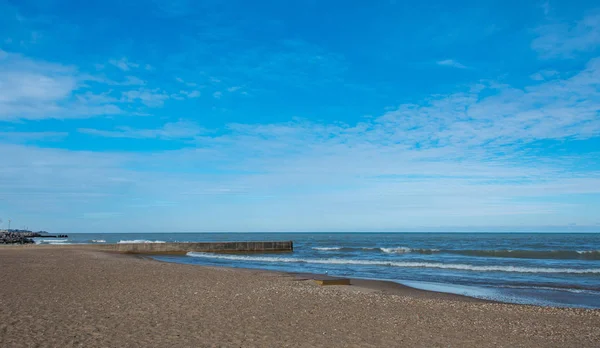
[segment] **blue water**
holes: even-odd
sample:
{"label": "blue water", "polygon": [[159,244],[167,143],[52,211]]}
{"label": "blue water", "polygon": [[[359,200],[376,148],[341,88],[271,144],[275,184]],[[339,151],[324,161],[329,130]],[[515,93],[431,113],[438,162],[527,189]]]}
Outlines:
{"label": "blue water", "polygon": [[[423,289],[461,294],[469,296],[506,302],[543,305],[594,308],[600,308],[600,234],[570,234],[446,233],[199,233],[138,233],[134,234],[75,234],[53,243],[90,243],[200,241],[289,240],[294,240],[294,252],[282,254],[220,254],[190,253],[186,256],[159,256],[155,258],[163,261],[204,265],[264,269],[290,272],[315,273],[360,278],[388,280]],[[42,244],[52,239],[41,239]]]}

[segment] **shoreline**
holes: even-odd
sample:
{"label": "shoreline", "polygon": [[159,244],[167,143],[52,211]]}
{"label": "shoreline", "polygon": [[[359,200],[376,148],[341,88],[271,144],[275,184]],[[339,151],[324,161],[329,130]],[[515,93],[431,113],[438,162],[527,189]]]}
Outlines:
{"label": "shoreline", "polygon": [[[342,278],[350,280],[350,285],[327,285],[323,287],[334,289],[339,289],[344,292],[343,287],[349,287],[357,291],[370,292],[378,292],[382,294],[398,295],[447,300],[452,300],[468,302],[491,303],[508,304],[522,306],[531,306],[538,307],[538,305],[532,305],[516,303],[511,303],[473,297],[454,293],[420,289],[399,283],[391,280],[360,278],[337,276],[333,275],[332,278]],[[273,273],[278,275],[295,277],[297,281],[309,281],[324,275],[315,273],[302,273],[253,268],[191,264],[156,259],[153,255],[126,255],[128,256],[144,258],[157,262],[173,264],[182,264],[208,268],[260,272]],[[551,308],[571,308],[569,307],[564,307],[544,306]]]}
{"label": "shoreline", "polygon": [[[357,278],[349,276],[338,276],[334,275],[331,277],[349,279],[351,283],[350,286],[368,291],[380,291],[383,293],[388,293],[409,296],[420,296],[426,298],[435,298],[457,300],[474,302],[508,304],[518,306],[527,306],[549,308],[568,308],[577,309],[600,310],[599,308],[580,306],[570,306],[566,305],[562,306],[545,304],[523,303],[512,301],[505,301],[489,298],[472,296],[449,291],[447,292],[428,289],[422,289],[391,280],[383,279],[361,278]],[[155,255],[151,254],[118,252],[110,250],[105,250],[101,247],[105,244],[72,243],[64,245],[56,244],[32,244],[0,245],[0,252],[3,248],[52,250],[55,249],[74,249],[72,250],[84,249],[89,251],[106,253],[113,255],[120,255],[128,257],[138,257],[145,258],[152,261],[212,268],[222,268],[236,270],[243,270],[267,272],[293,276],[298,275],[304,275],[308,277],[321,276],[325,274],[311,273],[302,273],[264,269],[260,268],[244,267],[206,265],[186,263],[156,259],[155,257],[166,256],[169,254],[161,254]],[[457,284],[448,284],[438,283],[441,285],[447,285],[452,286]]]}
{"label": "shoreline", "polygon": [[[313,276],[329,276],[335,278],[341,278],[350,280],[350,285],[364,287],[374,289],[395,289],[397,293],[411,291],[425,297],[440,297],[457,299],[461,299],[465,301],[470,301],[507,304],[521,306],[528,306],[548,308],[571,308],[595,310],[600,310],[600,307],[588,305],[580,305],[576,304],[570,305],[566,304],[562,305],[542,302],[534,300],[520,300],[509,295],[504,295],[496,290],[495,296],[492,289],[483,286],[433,282],[414,280],[406,280],[407,283],[417,283],[421,284],[425,287],[460,288],[475,292],[488,291],[488,294],[480,297],[463,293],[458,293],[451,290],[443,291],[418,287],[405,284],[401,281],[396,281],[388,279],[366,278],[361,278],[349,276],[341,276],[333,274],[325,274],[274,270],[252,267],[239,267],[224,265],[208,265],[153,259],[157,261],[162,262],[181,264],[187,264],[204,267],[209,267],[224,268],[242,270],[252,270],[268,272],[273,272],[292,275],[303,274],[308,277]],[[581,289],[575,288],[554,288],[551,290],[570,292],[570,290],[581,290],[599,292],[597,289],[592,290],[585,288]],[[162,255],[147,255],[150,259],[155,256],[159,257]]]}
{"label": "shoreline", "polygon": [[139,255],[118,254],[56,246],[52,248],[0,248],[0,262],[3,280],[0,284],[0,347],[46,346],[51,347],[115,347],[119,346],[142,347],[270,347],[369,347],[392,346],[425,347],[512,347],[523,346],[566,347],[596,347],[600,339],[600,310],[519,305],[482,301],[461,296],[414,289],[398,284],[379,281],[359,281],[353,286],[320,286],[312,281],[300,281],[289,273],[272,271],[195,265],[166,262]]}

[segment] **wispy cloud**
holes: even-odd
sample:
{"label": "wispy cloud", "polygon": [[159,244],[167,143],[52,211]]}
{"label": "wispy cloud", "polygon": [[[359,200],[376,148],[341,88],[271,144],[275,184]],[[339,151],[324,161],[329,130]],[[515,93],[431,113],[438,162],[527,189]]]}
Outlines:
{"label": "wispy cloud", "polygon": [[437,62],[438,65],[443,66],[451,67],[461,69],[467,69],[468,67],[455,60],[451,59],[445,59],[447,60],[442,60]]}
{"label": "wispy cloud", "polygon": [[[579,73],[568,78],[542,82],[520,89],[504,85],[475,85],[463,92],[436,97],[421,103],[401,105],[376,118],[353,124],[332,124],[298,120],[293,122],[272,124],[230,124],[225,132],[210,133],[184,121],[154,129],[119,128],[115,130],[79,129],[83,133],[100,136],[146,139],[192,139],[197,146],[181,150],[147,154],[96,154],[15,148],[4,149],[52,167],[50,180],[64,180],[66,175],[73,180],[60,192],[80,192],[77,186],[82,179],[71,178],[71,174],[84,175],[90,165],[97,172],[90,180],[94,185],[85,193],[118,195],[127,191],[127,198],[174,202],[175,210],[162,206],[161,211],[182,219],[178,228],[186,229],[186,207],[203,205],[205,209],[193,215],[203,220],[205,228],[261,230],[289,228],[315,230],[366,228],[393,228],[402,219],[402,226],[426,226],[435,214],[434,225],[461,225],[466,218],[474,225],[503,225],[508,217],[516,224],[534,225],[542,215],[549,224],[565,224],[573,220],[567,212],[582,207],[572,202],[558,203],[545,198],[563,195],[600,194],[600,171],[573,171],[570,164],[582,157],[532,155],[524,145],[549,140],[587,139],[600,135],[600,122],[598,118],[600,62],[593,60]],[[29,186],[37,196],[47,191],[35,183],[36,175],[18,176],[23,167],[5,172],[2,182],[20,187]],[[118,204],[128,214],[136,214],[130,200]],[[237,224],[222,222],[235,213]],[[302,219],[303,216],[324,216],[328,219]]]}
{"label": "wispy cloud", "polygon": [[196,87],[198,83],[186,81],[183,79],[179,77],[177,77],[175,78],[177,82],[184,84],[189,87]]}
{"label": "wispy cloud", "polygon": [[126,85],[145,85],[146,83],[145,81],[137,77],[133,76],[126,76],[125,81],[121,84]]}
{"label": "wispy cloud", "polygon": [[127,58],[123,57],[123,58],[117,60],[115,59],[109,60],[109,63],[114,66],[122,70],[123,71],[129,71],[134,68],[138,68],[140,65],[136,63],[130,62]]}
{"label": "wispy cloud", "polygon": [[11,143],[26,143],[32,141],[32,140],[57,141],[61,140],[69,134],[66,132],[31,132],[9,131],[0,131],[0,137],[4,142]]}
{"label": "wispy cloud", "polygon": [[[76,48],[67,65],[0,51],[0,210],[41,223],[40,228],[70,229],[83,217],[87,231],[106,229],[107,221],[123,230],[197,230],[200,221],[205,230],[360,230],[429,229],[441,226],[538,225],[596,224],[597,203],[589,204],[576,197],[600,197],[600,168],[597,163],[600,132],[600,59],[564,66],[532,57],[522,65],[536,70],[528,78],[510,70],[509,63],[476,70],[465,57],[474,57],[470,52],[456,56],[452,46],[477,48],[483,37],[512,52],[502,36],[516,34],[509,18],[493,23],[482,15],[476,28],[491,28],[475,33],[473,23],[447,17],[438,40],[410,53],[424,61],[433,82],[428,87],[407,85],[392,78],[402,71],[394,59],[408,52],[396,48],[399,36],[390,32],[389,40],[369,40],[370,51],[391,52],[385,59],[357,52],[355,40],[330,46],[323,41],[310,41],[314,33],[298,32],[295,40],[256,40],[265,35],[245,35],[244,28],[217,11],[200,11],[205,5],[188,1],[168,2],[159,1],[140,17],[140,27],[172,23],[169,49],[162,50],[160,38],[124,37],[129,43],[110,48],[112,60],[84,61]],[[543,58],[580,56],[587,60],[598,49],[596,12],[589,12],[579,22],[553,22],[538,29],[531,47]],[[442,70],[467,72],[477,80],[469,85],[466,74],[453,74],[461,79],[442,88],[434,76]],[[554,12],[547,2],[528,5],[551,21]],[[350,85],[374,91],[382,97],[345,93]],[[254,21],[248,26],[272,34],[272,28],[289,25],[275,21],[257,27]],[[31,27],[8,47],[17,47],[21,39],[31,40]],[[508,70],[500,83],[492,80],[500,68]],[[221,114],[211,113],[216,104],[228,111]],[[93,120],[37,120],[98,117]],[[435,61],[440,52],[446,52],[448,59]],[[41,42],[51,37],[50,32],[41,32]],[[235,98],[250,91],[252,98]],[[42,49],[27,51],[42,56]],[[134,144],[125,151],[117,146]],[[195,20],[200,12],[206,21]],[[379,66],[360,64],[366,60]],[[430,31],[417,36],[430,37]]]}
{"label": "wispy cloud", "polygon": [[[200,92],[186,84],[185,89],[177,88],[175,91],[154,87],[152,83],[128,72],[109,78],[102,74],[96,75],[80,71],[78,67],[32,59],[19,54],[11,53],[0,50],[0,120],[47,119],[87,118],[92,117],[124,114],[126,109],[130,114],[147,113],[142,108],[155,108],[162,107],[165,101],[171,98],[181,100],[200,97]],[[117,63],[127,65],[127,70],[134,65],[123,60]]]}
{"label": "wispy cloud", "polygon": [[130,127],[120,127],[115,130],[104,130],[85,128],[77,129],[80,133],[104,137],[116,138],[159,139],[175,139],[179,140],[184,139],[191,139],[201,134],[206,131],[193,122],[180,120],[181,121],[167,123],[160,128],[152,129],[134,129]]}
{"label": "wispy cloud", "polygon": [[122,93],[123,101],[134,102],[139,101],[145,105],[151,107],[157,107],[162,106],[165,101],[169,99],[169,95],[164,91],[158,88],[152,89],[141,88],[137,90],[130,90]]}
{"label": "wispy cloud", "polygon": [[[61,118],[88,117],[96,115],[118,114],[122,112],[119,106],[111,103],[106,103],[96,98],[85,87],[85,82],[90,78],[86,75],[80,73],[75,67],[29,59],[19,54],[9,53],[0,50],[0,119],[9,120],[22,119]],[[81,92],[82,98],[71,98]]]}
{"label": "wispy cloud", "polygon": [[540,81],[547,80],[555,78],[559,75],[559,72],[555,70],[551,70],[547,69],[535,73],[529,76],[533,80]]}
{"label": "wispy cloud", "polygon": [[579,53],[592,51],[600,47],[600,10],[596,10],[588,14],[580,20],[573,23],[561,22],[541,26],[536,29],[537,36],[532,42],[531,47],[543,58],[570,58]]}
{"label": "wispy cloud", "polygon": [[196,98],[200,97],[201,93],[200,92],[196,90],[190,91],[182,91],[184,90],[180,91],[180,94],[183,95],[187,96],[189,98]]}
{"label": "wispy cloud", "polygon": [[551,10],[550,0],[545,0],[541,5],[542,10],[545,16],[548,16]]}

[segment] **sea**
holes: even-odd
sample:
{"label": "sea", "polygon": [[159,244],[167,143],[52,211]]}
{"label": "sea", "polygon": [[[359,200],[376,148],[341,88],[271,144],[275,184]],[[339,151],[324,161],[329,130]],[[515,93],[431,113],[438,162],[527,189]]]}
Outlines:
{"label": "sea", "polygon": [[191,252],[181,256],[154,256],[158,260],[178,263],[213,266],[259,269],[298,273],[326,274],[334,276],[391,281],[419,289],[457,294],[502,302],[548,306],[591,308],[600,308],[600,234],[588,233],[111,233],[89,234],[72,234],[63,239],[36,238],[36,243],[48,244],[107,243],[136,243],[246,241],[262,241],[293,240],[295,249],[292,253],[270,254],[219,254]]}

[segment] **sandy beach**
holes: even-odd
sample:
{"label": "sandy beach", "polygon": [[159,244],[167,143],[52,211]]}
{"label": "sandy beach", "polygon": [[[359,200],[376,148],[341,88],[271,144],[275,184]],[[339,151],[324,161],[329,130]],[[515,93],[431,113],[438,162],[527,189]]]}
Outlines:
{"label": "sandy beach", "polygon": [[84,250],[57,248],[36,248],[0,247],[0,347],[395,347],[598,347],[600,340],[600,311],[501,304],[475,300],[458,296],[421,291],[393,284],[376,282],[354,282],[352,286],[320,287],[313,282],[281,273],[165,263],[145,258]]}

